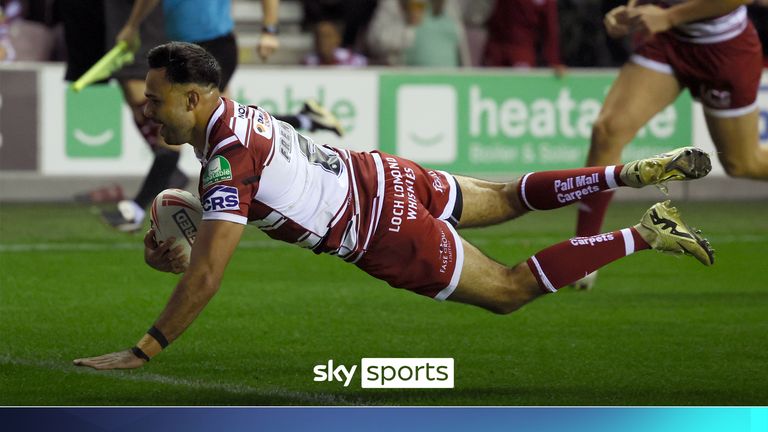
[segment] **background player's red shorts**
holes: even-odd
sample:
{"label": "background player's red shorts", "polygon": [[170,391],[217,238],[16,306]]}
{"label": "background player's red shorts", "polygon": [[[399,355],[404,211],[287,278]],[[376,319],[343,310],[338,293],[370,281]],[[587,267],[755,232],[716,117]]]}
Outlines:
{"label": "background player's red shorts", "polygon": [[661,72],[674,74],[689,91],[694,98],[701,101],[707,113],[720,117],[733,117],[746,114],[754,110],[762,71],[762,52],[760,42],[754,26],[749,22],[744,31],[736,37],[722,42],[702,44],[683,41],[668,32],[658,34],[637,49],[632,57],[634,63]]}
{"label": "background player's red shorts", "polygon": [[445,172],[427,170],[412,161],[382,153],[385,183],[383,204],[379,223],[368,250],[356,265],[371,275],[387,282],[393,287],[407,289],[423,295],[443,300],[451,294],[458,283],[463,262],[463,248],[459,237],[454,228],[461,215],[462,203],[461,192],[454,177]]}

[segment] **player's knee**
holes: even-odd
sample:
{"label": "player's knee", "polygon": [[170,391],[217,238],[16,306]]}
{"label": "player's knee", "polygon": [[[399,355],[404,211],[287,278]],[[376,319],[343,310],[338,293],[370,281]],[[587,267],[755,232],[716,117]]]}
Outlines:
{"label": "player's knee", "polygon": [[495,302],[492,306],[488,308],[493,313],[501,315],[506,315],[516,311],[526,304],[530,299],[527,294],[527,290],[522,287],[517,268],[509,268],[505,270],[507,276],[505,286],[500,290]]}
{"label": "player's knee", "polygon": [[519,309],[523,305],[516,302],[501,302],[488,309],[495,314],[502,315],[507,315]]}
{"label": "player's knee", "polygon": [[631,136],[635,133],[635,129],[632,124],[623,117],[614,113],[602,113],[598,118],[593,125],[591,143],[593,147],[597,147],[597,150],[604,152],[621,150],[621,148],[615,148],[614,142],[618,139],[623,139],[627,136]]}

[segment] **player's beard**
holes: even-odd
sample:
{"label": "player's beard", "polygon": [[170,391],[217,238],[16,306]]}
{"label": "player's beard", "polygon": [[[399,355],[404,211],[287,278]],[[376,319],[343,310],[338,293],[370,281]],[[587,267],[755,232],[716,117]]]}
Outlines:
{"label": "player's beard", "polygon": [[188,142],[187,140],[180,140],[178,134],[173,130],[163,123],[160,127],[159,133],[163,138],[166,144],[173,145],[179,145]]}
{"label": "player's beard", "polygon": [[163,138],[167,144],[174,145],[180,145],[191,142],[192,135],[191,128],[186,128],[182,126],[172,126],[165,123],[161,123],[159,133]]}

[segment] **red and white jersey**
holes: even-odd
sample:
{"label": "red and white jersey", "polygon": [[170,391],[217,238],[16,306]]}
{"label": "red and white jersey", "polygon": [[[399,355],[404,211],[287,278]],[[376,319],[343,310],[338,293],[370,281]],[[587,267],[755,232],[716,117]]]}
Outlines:
{"label": "red and white jersey", "polygon": [[[747,26],[747,11],[746,7],[742,5],[729,13],[721,16],[688,23],[677,26],[671,30],[672,34],[679,39],[688,42],[703,44],[717,43],[731,39],[742,33]],[[668,7],[685,2],[686,0],[659,0],[654,3]]]}
{"label": "red and white jersey", "polygon": [[321,252],[336,254],[347,260],[356,261],[363,255],[377,226],[383,189],[383,165],[378,153],[357,153],[315,144],[312,139],[299,134],[288,124],[277,120],[261,108],[245,105],[223,98],[208,122],[206,148],[198,157],[202,164],[199,188],[203,209],[203,220],[221,220],[257,226],[271,237]]}

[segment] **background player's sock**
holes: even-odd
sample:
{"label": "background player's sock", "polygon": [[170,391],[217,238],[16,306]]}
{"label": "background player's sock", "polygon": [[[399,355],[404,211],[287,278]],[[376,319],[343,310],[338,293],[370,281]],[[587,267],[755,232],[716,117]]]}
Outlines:
{"label": "background player's sock", "polygon": [[520,180],[517,192],[521,202],[530,210],[545,210],[559,208],[573,203],[603,191],[626,185],[620,178],[620,173],[623,165],[602,167],[590,167],[566,170],[536,172],[527,174]]}
{"label": "background player's sock", "polygon": [[167,188],[170,179],[174,174],[180,155],[178,152],[164,148],[158,148],[155,154],[155,158],[151,167],[139,191],[134,200],[141,208],[147,208],[148,206],[158,193]]}
{"label": "background player's sock", "polygon": [[589,195],[578,203],[578,212],[576,232],[576,236],[591,236],[600,233],[609,204],[614,194],[613,190],[608,190],[595,194]]}
{"label": "background player's sock", "polygon": [[527,260],[527,264],[536,278],[540,288],[545,292],[553,292],[618,259],[631,254],[637,251],[650,248],[649,244],[640,235],[635,228],[626,228],[621,230],[589,237],[576,237],[549,247],[537,253]]}

